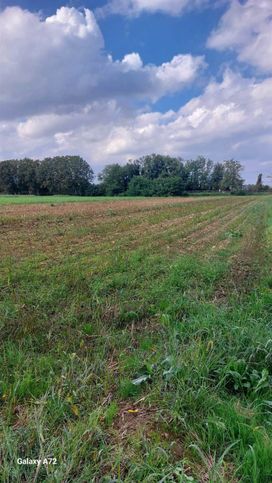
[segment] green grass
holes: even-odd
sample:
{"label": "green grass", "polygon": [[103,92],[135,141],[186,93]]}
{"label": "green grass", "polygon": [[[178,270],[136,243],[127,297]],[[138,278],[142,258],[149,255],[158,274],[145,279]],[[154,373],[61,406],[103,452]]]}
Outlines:
{"label": "green grass", "polygon": [[[26,195],[6,195],[0,194],[0,205],[21,204],[51,203],[56,203],[79,202],[92,202],[111,201],[115,201],[127,199],[137,199],[134,197],[118,197],[98,196],[83,196],[61,195],[44,196]],[[137,198],[141,199],[144,197],[137,197]]]}
{"label": "green grass", "polygon": [[[140,196],[135,197],[131,196],[116,196],[112,197],[108,196],[83,196],[61,195],[44,196],[34,195],[10,195],[0,194],[0,205],[20,204],[33,204],[48,203],[50,204],[82,202],[112,202],[123,200],[143,200],[147,198]],[[230,195],[225,193],[203,192],[193,192],[188,195],[198,198],[199,197],[229,197]],[[256,196],[264,195],[269,196],[265,193],[258,193]]]}
{"label": "green grass", "polygon": [[[121,209],[117,202],[114,215],[106,209],[95,218],[91,207],[82,212],[57,213],[16,213],[16,206],[10,215],[2,217],[0,330],[2,335],[0,359],[0,441],[1,481],[79,482],[92,481],[145,482],[198,481],[225,482],[269,482],[272,478],[272,392],[271,275],[272,253],[272,202],[270,198],[242,198],[198,200],[184,204],[169,200],[169,204],[155,207],[148,204]],[[23,466],[17,464],[17,457],[39,458],[55,457],[57,465]]]}

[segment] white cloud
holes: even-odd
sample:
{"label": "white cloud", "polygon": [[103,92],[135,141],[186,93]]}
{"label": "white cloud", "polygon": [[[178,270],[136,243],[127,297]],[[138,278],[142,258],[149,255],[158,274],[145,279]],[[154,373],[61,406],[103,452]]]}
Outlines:
{"label": "white cloud", "polygon": [[[260,168],[269,173],[272,147],[272,116],[271,112],[272,88],[272,77],[257,81],[227,70],[221,82],[210,81],[203,94],[193,99],[176,111],[152,112],[152,102],[164,95],[178,91],[194,80],[205,65],[204,58],[181,54],[159,66],[145,65],[137,52],[127,53],[122,60],[115,61],[105,52],[103,38],[93,14],[88,9],[81,13],[75,9],[61,8],[55,15],[44,20],[38,16],[18,8],[10,8],[0,13],[0,159],[25,156],[40,157],[59,154],[76,153],[82,155],[98,172],[108,162],[119,162],[155,151],[188,157],[202,153],[216,160],[231,157],[244,161],[248,175],[254,178]],[[139,110],[139,100],[147,105]]]}
{"label": "white cloud", "polygon": [[90,68],[100,56],[100,50],[103,46],[103,39],[92,13],[87,11],[83,15],[74,9],[61,8],[54,17],[42,21],[38,16],[17,7],[8,8],[0,13],[0,29],[1,33],[0,52],[0,116],[14,117],[34,112],[38,110],[46,110],[49,106],[71,104],[79,102],[86,97],[91,86],[95,85],[96,80],[95,71],[93,76]]}
{"label": "white cloud", "polygon": [[[194,57],[189,54],[176,56],[171,61],[160,66],[149,65],[144,66],[138,53],[127,54],[122,61],[114,61],[105,53],[103,37],[92,12],[86,8],[83,13],[73,8],[62,7],[52,16],[44,20],[34,14],[16,7],[12,7],[0,12],[0,30],[1,34],[0,51],[0,118],[13,118],[53,111],[71,112],[81,106],[99,99],[122,98],[147,99],[155,100],[164,95],[179,90],[187,83],[193,81],[199,69],[205,65],[202,57]],[[172,75],[176,73],[176,80]]]}
{"label": "white cloud", "polygon": [[[170,62],[166,62],[158,66],[150,64],[144,66],[141,58],[138,53],[131,53],[124,56],[121,62],[115,62],[113,67],[117,68],[117,72],[120,78],[120,73],[130,73],[130,78],[126,78],[142,87],[139,96],[148,98],[152,100],[156,100],[165,94],[173,93],[179,91],[187,84],[194,80],[200,70],[206,67],[203,55],[194,57],[188,54],[174,56]],[[145,79],[146,85],[140,85]],[[123,85],[123,93],[127,90]]]}
{"label": "white cloud", "polygon": [[62,28],[66,35],[75,36],[81,38],[85,38],[89,35],[95,36],[99,40],[98,44],[103,45],[102,36],[93,14],[90,10],[84,9],[84,15],[80,12],[74,8],[60,7],[62,8],[58,9],[56,14],[45,19],[46,24],[54,25]]}
{"label": "white cloud", "polygon": [[146,111],[141,112],[126,108],[115,100],[102,103],[94,103],[72,115],[63,114],[35,116],[14,127],[14,146],[21,146],[21,150],[31,147],[43,155],[50,154],[81,153],[98,172],[108,162],[120,162],[152,152],[158,152],[189,157],[202,153],[216,160],[220,160],[233,157],[245,163],[247,171],[247,177],[253,181],[260,170],[269,174],[270,166],[266,162],[271,160],[272,138],[272,116],[270,107],[272,96],[272,78],[259,81],[245,78],[227,69],[221,82],[211,81],[202,95],[193,99],[177,111],[169,111],[165,113]]}
{"label": "white cloud", "polygon": [[208,47],[220,50],[231,49],[235,50],[238,54],[239,60],[252,65],[259,69],[261,72],[268,73],[272,72],[272,0],[248,0],[244,3],[241,3],[237,0],[232,0],[230,7],[223,16],[218,27],[211,35],[208,41]]}
{"label": "white cloud", "polygon": [[160,66],[158,68],[154,67],[149,68],[150,72],[154,74],[154,78],[160,83],[162,90],[166,90],[169,92],[173,92],[180,89],[178,87],[182,87],[183,84],[190,82],[191,78],[195,76],[198,70],[205,65],[203,57],[193,57],[190,55],[178,55],[173,58],[171,62],[164,63]]}
{"label": "white cloud", "polygon": [[133,16],[138,15],[145,12],[150,13],[154,13],[159,12],[171,15],[179,15],[183,13],[188,9],[196,8],[210,3],[210,0],[110,0],[106,6],[99,8],[96,12],[98,16],[103,16],[113,14],[129,15]]}
{"label": "white cloud", "polygon": [[122,61],[122,63],[128,71],[129,70],[138,70],[142,68],[143,67],[143,63],[141,58],[139,54],[133,52],[133,53],[125,55]]}

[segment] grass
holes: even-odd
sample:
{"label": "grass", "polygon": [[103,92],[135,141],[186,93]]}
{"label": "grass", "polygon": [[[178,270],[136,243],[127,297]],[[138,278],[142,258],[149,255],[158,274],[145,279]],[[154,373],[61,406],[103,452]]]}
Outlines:
{"label": "grass", "polygon": [[[269,482],[272,478],[272,443],[271,439],[272,405],[271,383],[272,373],[272,348],[271,325],[272,202],[270,198],[228,197],[190,200],[162,199],[85,204],[4,206],[0,209],[1,238],[0,327],[2,336],[0,358],[0,443],[1,481],[80,482],[90,481],[147,482],[193,481],[230,482]],[[56,464],[18,465],[17,458],[56,458]]]}
{"label": "grass", "polygon": [[[113,201],[123,200],[125,198],[121,196],[112,198],[113,197],[101,196],[100,197],[94,196],[82,196],[60,195],[45,196],[25,195],[8,195],[0,194],[0,205],[21,204],[53,203],[90,202]],[[126,199],[135,199],[135,197],[126,197]],[[140,199],[143,197],[139,197]]]}

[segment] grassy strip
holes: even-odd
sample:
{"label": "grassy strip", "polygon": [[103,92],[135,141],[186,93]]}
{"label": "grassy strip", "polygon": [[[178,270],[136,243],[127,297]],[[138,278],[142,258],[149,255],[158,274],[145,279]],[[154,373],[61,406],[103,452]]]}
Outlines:
{"label": "grassy strip", "polygon": [[[47,204],[56,203],[91,202],[96,202],[128,200],[143,200],[147,198],[144,196],[86,196],[62,195],[41,196],[37,195],[10,195],[0,194],[0,205],[21,204],[35,204],[40,203]],[[200,192],[198,193],[192,192],[185,195],[185,197],[189,196],[200,197],[227,197],[231,195],[224,193],[210,192],[211,193],[204,192]]]}
{"label": "grassy strip", "polygon": [[[113,201],[124,200],[124,196],[116,197],[100,196],[102,197],[86,196],[58,195],[46,196],[24,195],[0,195],[0,205],[21,204],[53,203],[82,202],[94,202]],[[144,197],[125,197],[125,199],[131,200],[140,199],[144,199]]]}
{"label": "grassy strip", "polygon": [[[252,208],[242,230],[235,223],[225,235],[232,242],[222,249],[209,251],[202,257],[200,253],[188,254],[171,259],[164,253],[155,254],[146,246],[127,252],[117,250],[104,256],[100,254],[91,261],[83,255],[72,263],[64,258],[60,266],[37,269],[36,259],[31,257],[10,272],[1,285],[3,300],[1,311],[3,341],[0,359],[1,373],[0,381],[2,422],[0,443],[2,468],[1,481],[89,481],[227,481],[263,482],[271,480],[271,377],[272,371],[271,344],[271,278],[269,273],[271,228],[264,248],[264,228],[267,218],[268,202],[261,202]],[[46,467],[17,466],[16,457],[36,458],[53,455],[59,463]]]}

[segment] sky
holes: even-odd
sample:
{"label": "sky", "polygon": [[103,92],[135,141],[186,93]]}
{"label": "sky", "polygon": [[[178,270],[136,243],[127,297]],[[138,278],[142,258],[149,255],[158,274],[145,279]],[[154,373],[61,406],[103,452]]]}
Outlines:
{"label": "sky", "polygon": [[255,182],[258,174],[263,173],[265,183],[271,183],[272,167],[272,0],[72,0],[68,1],[0,0],[0,159],[31,157],[41,159],[47,156],[78,154],[88,161],[97,174],[107,164],[116,162],[123,163],[154,152],[190,159],[201,154],[219,162],[233,157],[244,165],[243,176],[247,182]]}

